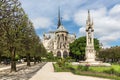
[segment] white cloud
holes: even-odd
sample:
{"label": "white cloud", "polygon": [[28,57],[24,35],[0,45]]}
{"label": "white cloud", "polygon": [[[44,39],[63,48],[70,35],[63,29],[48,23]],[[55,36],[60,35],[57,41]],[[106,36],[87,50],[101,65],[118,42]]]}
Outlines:
{"label": "white cloud", "polygon": [[109,15],[113,17],[111,18],[117,19],[115,20],[120,20],[120,4],[115,5],[109,12]]}
{"label": "white cloud", "polygon": [[51,20],[48,18],[42,17],[38,17],[40,18],[32,19],[32,21],[35,27],[35,29],[39,29],[42,28],[43,29],[50,28],[53,24],[52,20]]}
{"label": "white cloud", "polygon": [[77,12],[74,16],[74,20],[76,23],[76,24],[80,25],[85,26],[85,23],[87,16],[86,17],[87,13],[85,10],[81,10]]}
{"label": "white cloud", "polygon": [[[103,43],[104,47],[106,47],[111,46],[107,43],[115,41],[119,39],[120,39],[120,28],[119,21],[120,23],[120,18],[116,18],[120,16],[116,15],[113,16],[113,14],[117,14],[120,13],[120,11],[119,13],[120,7],[119,9],[120,5],[116,5],[108,11],[106,7],[101,8],[97,9],[92,9],[91,12],[91,18],[95,19],[93,20],[94,22],[95,34],[94,32],[95,37],[97,37],[100,41],[101,42]],[[87,10],[79,10],[74,16],[74,20],[79,26],[83,26],[81,27],[80,27],[79,32],[80,36],[86,35],[85,34],[85,28],[86,24],[85,22],[87,18]]]}
{"label": "white cloud", "polygon": [[68,21],[70,20],[70,16],[68,14],[64,14],[63,16],[63,20]]}
{"label": "white cloud", "polygon": [[119,14],[120,12],[120,4],[115,5],[110,11],[111,16],[113,14]]}
{"label": "white cloud", "polygon": [[108,42],[115,41],[120,38],[120,32],[115,32],[111,34],[110,34],[107,36],[103,36],[98,39],[103,42]]}

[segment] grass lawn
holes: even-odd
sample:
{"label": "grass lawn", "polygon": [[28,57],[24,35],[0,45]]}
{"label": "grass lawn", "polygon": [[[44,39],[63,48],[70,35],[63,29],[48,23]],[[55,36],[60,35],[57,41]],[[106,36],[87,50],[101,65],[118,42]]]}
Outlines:
{"label": "grass lawn", "polygon": [[120,80],[120,65],[115,64],[117,65],[113,65],[110,67],[96,67],[88,66],[90,67],[86,66],[88,67],[84,66],[74,66],[71,64],[67,62],[68,63],[60,64],[59,66],[59,63],[54,64],[54,68],[56,72],[71,72],[75,74],[81,75],[92,76],[97,77],[108,78],[116,80]]}
{"label": "grass lawn", "polygon": [[120,65],[113,65],[110,67],[90,67],[88,68],[92,71],[103,72],[107,70],[110,70],[111,68],[115,70],[113,71],[120,72]]}

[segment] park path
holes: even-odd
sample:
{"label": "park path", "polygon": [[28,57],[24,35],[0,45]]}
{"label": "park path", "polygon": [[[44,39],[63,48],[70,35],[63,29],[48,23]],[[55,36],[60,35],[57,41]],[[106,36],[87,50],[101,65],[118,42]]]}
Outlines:
{"label": "park path", "polygon": [[[7,70],[5,69],[10,69],[11,67],[11,65],[7,66],[5,68],[5,66],[0,68],[0,71]],[[18,67],[26,65],[26,63],[22,63],[24,64],[17,64],[16,67]]]}
{"label": "park path", "polygon": [[43,68],[39,70],[30,80],[111,80],[109,79],[98,78],[94,77],[84,76],[75,75],[69,72],[54,72],[54,68],[53,67],[52,62],[48,62],[45,66],[41,67]]}

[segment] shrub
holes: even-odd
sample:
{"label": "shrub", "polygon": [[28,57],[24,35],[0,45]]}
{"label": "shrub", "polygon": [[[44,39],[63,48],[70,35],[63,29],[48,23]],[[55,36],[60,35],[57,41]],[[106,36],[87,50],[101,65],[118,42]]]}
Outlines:
{"label": "shrub", "polygon": [[89,69],[89,65],[85,65],[83,69],[84,71],[88,71]]}
{"label": "shrub", "polygon": [[74,73],[75,72],[75,68],[71,66],[70,65],[69,70]]}
{"label": "shrub", "polygon": [[59,59],[57,63],[59,66],[60,67],[61,67],[65,66],[65,61],[66,63],[65,59]]}
{"label": "shrub", "polygon": [[120,72],[116,71],[114,71],[114,73],[115,75],[120,76]]}
{"label": "shrub", "polygon": [[80,70],[84,67],[80,65],[76,68],[79,70]]}
{"label": "shrub", "polygon": [[59,66],[58,64],[53,64],[55,72],[56,71],[57,72],[61,72],[62,70]]}
{"label": "shrub", "polygon": [[105,73],[112,74],[116,73],[115,72],[114,68],[111,68],[107,70],[102,71]]}
{"label": "shrub", "polygon": [[77,68],[78,70],[83,71],[88,71],[89,69],[89,65],[81,66],[80,64]]}

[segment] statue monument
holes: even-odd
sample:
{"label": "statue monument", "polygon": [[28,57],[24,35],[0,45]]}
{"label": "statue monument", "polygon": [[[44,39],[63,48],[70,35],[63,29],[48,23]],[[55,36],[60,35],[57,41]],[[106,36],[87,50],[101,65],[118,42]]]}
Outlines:
{"label": "statue monument", "polygon": [[84,65],[97,66],[110,66],[112,65],[108,63],[104,63],[101,61],[96,61],[96,52],[94,48],[94,34],[93,21],[92,22],[90,16],[90,12],[88,9],[88,17],[86,23],[86,42],[85,55],[85,61],[80,61],[79,65]]}
{"label": "statue monument", "polygon": [[93,26],[93,22],[91,22],[89,9],[88,11],[88,18],[86,24],[86,43],[85,56],[86,62],[94,62],[95,60],[95,55],[96,51],[94,49],[94,34],[93,36],[94,31]]}

